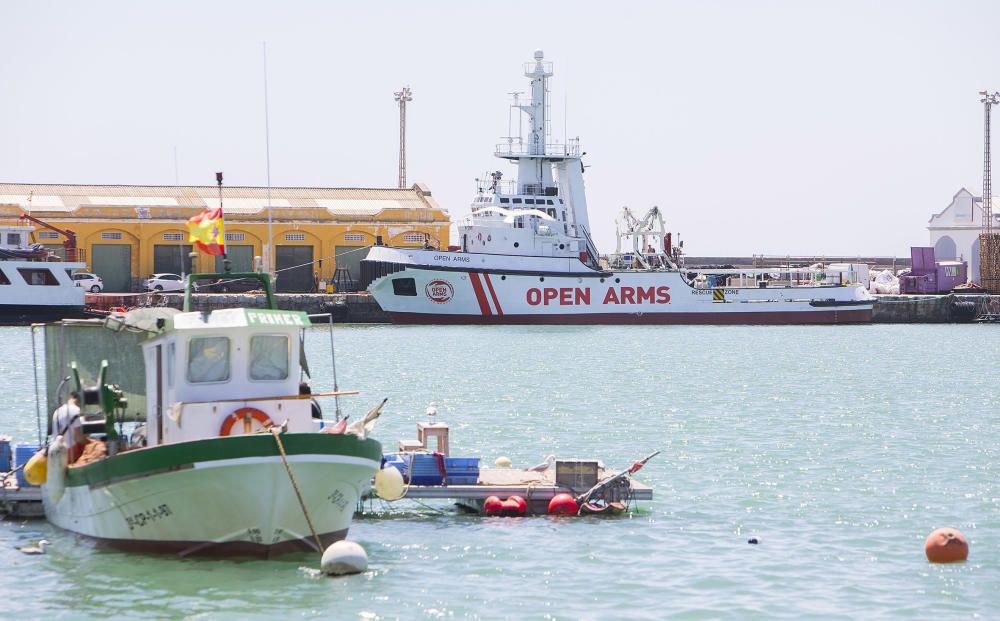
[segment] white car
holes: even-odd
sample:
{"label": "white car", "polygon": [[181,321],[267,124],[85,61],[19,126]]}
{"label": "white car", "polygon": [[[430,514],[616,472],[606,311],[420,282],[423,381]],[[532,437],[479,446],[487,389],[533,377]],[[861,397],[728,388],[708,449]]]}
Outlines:
{"label": "white car", "polygon": [[104,286],[102,278],[96,274],[88,273],[78,272],[71,275],[71,277],[75,285],[93,293],[98,293],[102,291]]}
{"label": "white car", "polygon": [[184,288],[184,282],[180,275],[169,273],[161,273],[159,274],[154,274],[148,279],[143,282],[143,289],[146,291],[182,291]]}

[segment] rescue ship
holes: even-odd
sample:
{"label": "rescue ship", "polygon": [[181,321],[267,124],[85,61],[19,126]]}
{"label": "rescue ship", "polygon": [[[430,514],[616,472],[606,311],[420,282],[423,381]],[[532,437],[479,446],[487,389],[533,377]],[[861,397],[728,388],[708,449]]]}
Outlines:
{"label": "rescue ship", "polygon": [[495,156],[517,165],[517,179],[505,180],[500,170],[481,177],[470,215],[458,224],[459,244],[444,251],[427,244],[421,249],[373,246],[361,266],[361,280],[394,323],[467,324],[756,324],[855,323],[871,321],[873,300],[855,269],[723,270],[697,271],[684,268],[681,249],[673,246],[656,207],[639,220],[626,208],[619,220],[617,252],[602,258],[592,241],[583,179],[583,155],[577,138],[561,144],[549,142],[549,81],[554,71],[539,49],[523,71],[532,86],[530,100],[520,101],[515,94],[513,107],[526,116],[528,134],[508,138],[496,147]]}

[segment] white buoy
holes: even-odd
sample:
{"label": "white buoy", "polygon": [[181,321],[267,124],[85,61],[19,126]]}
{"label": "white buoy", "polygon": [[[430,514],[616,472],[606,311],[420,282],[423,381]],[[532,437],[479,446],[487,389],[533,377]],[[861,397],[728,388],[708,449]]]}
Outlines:
{"label": "white buoy", "polygon": [[508,457],[504,456],[499,456],[495,461],[495,466],[503,468],[507,468],[512,466],[512,461]]}
{"label": "white buoy", "polygon": [[363,547],[354,542],[343,540],[331,544],[324,552],[321,561],[321,570],[324,574],[333,575],[340,575],[364,572],[368,565],[367,555]]}
{"label": "white buoy", "polygon": [[402,475],[398,469],[392,466],[387,466],[376,473],[374,485],[377,495],[384,500],[391,501],[399,500],[403,497],[405,490],[405,485]]}

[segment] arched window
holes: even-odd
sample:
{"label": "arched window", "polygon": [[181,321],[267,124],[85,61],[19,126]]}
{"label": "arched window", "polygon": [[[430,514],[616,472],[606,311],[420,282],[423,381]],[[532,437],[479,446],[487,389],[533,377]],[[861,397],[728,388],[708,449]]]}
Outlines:
{"label": "arched window", "polygon": [[953,260],[957,258],[956,245],[953,239],[949,236],[945,235],[938,239],[934,247],[935,255],[935,259],[939,261],[944,260]]}

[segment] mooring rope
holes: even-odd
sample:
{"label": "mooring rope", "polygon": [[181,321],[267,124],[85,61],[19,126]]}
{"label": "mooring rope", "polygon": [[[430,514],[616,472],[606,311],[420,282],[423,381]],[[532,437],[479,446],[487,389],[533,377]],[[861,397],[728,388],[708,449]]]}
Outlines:
{"label": "mooring rope", "polygon": [[298,499],[299,503],[316,544],[318,552],[323,553],[323,548],[320,539],[314,527],[300,491],[293,474],[282,442],[280,439],[280,427],[272,427],[270,430],[272,435],[275,439],[291,483]]}

